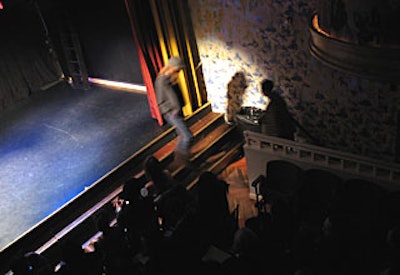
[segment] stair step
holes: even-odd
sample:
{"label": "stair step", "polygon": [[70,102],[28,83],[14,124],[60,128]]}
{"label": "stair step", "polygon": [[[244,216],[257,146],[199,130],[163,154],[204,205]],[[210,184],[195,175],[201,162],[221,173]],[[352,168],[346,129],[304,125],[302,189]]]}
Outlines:
{"label": "stair step", "polygon": [[[200,140],[204,139],[204,135],[212,131],[216,124],[221,120],[222,116],[219,114],[210,112],[196,122],[196,123],[189,127],[193,135],[193,142],[197,145]],[[172,153],[176,145],[177,139],[176,133],[174,131],[174,138],[163,145],[164,146],[152,154],[161,162],[168,158]],[[195,153],[194,151],[190,153]]]}

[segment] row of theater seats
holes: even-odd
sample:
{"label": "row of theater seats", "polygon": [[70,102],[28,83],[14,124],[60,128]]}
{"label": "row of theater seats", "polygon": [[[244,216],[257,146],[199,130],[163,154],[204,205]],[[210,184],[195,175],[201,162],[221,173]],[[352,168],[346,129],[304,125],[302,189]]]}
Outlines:
{"label": "row of theater seats", "polygon": [[[399,264],[400,256],[400,211],[400,191],[389,190],[374,182],[366,179],[356,178],[345,179],[332,171],[316,168],[304,169],[289,161],[283,160],[274,160],[267,162],[265,173],[252,183],[256,190],[258,202],[259,217],[276,218],[276,211],[285,222],[285,227],[280,229],[287,234],[283,238],[288,250],[298,249],[303,252],[295,256],[297,263],[306,274],[400,274]],[[301,241],[309,250],[295,248],[297,241]],[[292,237],[303,233],[301,240]]]}

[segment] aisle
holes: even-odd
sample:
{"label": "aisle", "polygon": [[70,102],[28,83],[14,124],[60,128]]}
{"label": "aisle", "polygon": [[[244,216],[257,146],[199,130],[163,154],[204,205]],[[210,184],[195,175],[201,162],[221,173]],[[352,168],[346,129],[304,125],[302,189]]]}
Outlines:
{"label": "aisle", "polygon": [[224,180],[229,184],[229,189],[228,200],[231,212],[233,211],[238,204],[239,206],[239,227],[243,227],[245,221],[249,218],[257,216],[257,210],[255,206],[255,201],[249,198],[249,193],[250,195],[247,173],[246,159],[243,156],[241,159],[229,165],[218,177]]}

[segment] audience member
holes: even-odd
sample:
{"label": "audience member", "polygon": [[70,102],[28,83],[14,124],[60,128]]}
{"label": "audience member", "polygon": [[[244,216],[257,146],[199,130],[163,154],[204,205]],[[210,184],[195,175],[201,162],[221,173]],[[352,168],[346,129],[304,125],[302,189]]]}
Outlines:
{"label": "audience member", "polygon": [[132,259],[132,253],[129,241],[126,237],[125,230],[117,224],[112,226],[110,225],[111,219],[106,213],[101,212],[97,220],[97,224],[98,230],[102,232],[101,237],[94,243],[95,251],[98,254],[102,261],[104,270],[107,275],[121,274],[125,273],[135,273],[135,268]]}
{"label": "audience member", "polygon": [[154,206],[157,212],[160,228],[168,230],[176,227],[186,211],[185,207],[191,200],[185,187],[172,177],[168,170],[163,167],[163,166],[157,158],[151,155],[152,156],[147,157],[144,164],[144,168],[146,176],[149,181],[141,191],[142,195],[151,197],[153,200]]}
{"label": "audience member", "polygon": [[195,211],[194,199],[188,192],[185,187],[172,177],[168,170],[165,169],[158,159],[153,156],[146,157],[144,165],[145,173],[149,182],[141,192],[144,195],[151,196],[158,220],[159,238],[155,245],[156,261],[164,268],[172,272],[181,271],[187,267],[189,263],[193,262],[193,255],[189,252],[192,247],[193,234],[188,229],[194,227],[190,225],[192,216]]}
{"label": "audience member", "polygon": [[389,275],[400,274],[400,227],[397,225],[390,228],[387,232],[387,236],[385,242],[386,247],[385,256],[383,264],[383,269],[381,273],[383,275]]}
{"label": "audience member", "polygon": [[42,255],[35,252],[31,251],[26,253],[20,257],[15,259],[11,265],[11,269],[14,275],[26,275],[30,274],[41,275],[47,275],[54,274],[54,269],[52,264],[50,260]]}
{"label": "audience member", "polygon": [[132,248],[132,254],[141,254],[141,257],[150,257],[151,251],[150,242],[158,232],[158,226],[156,212],[154,208],[153,199],[148,196],[142,196],[140,192],[143,187],[144,189],[144,184],[140,179],[132,178],[123,185],[123,190],[118,197],[122,202],[122,206],[117,218],[117,222],[118,226],[123,228]]}
{"label": "audience member", "polygon": [[236,222],[233,216],[230,212],[230,210],[227,197],[229,185],[225,181],[218,179],[216,175],[211,172],[203,172],[200,176],[197,184],[199,209],[198,213],[199,221],[198,229],[200,233],[199,238],[201,242],[200,246],[206,249],[211,245],[218,247],[220,249],[229,249],[233,242],[233,237],[237,227]]}
{"label": "audience member", "polygon": [[102,275],[104,271],[102,261],[97,251],[89,252],[85,252],[80,243],[73,240],[69,240],[63,243],[62,256],[59,266],[59,268],[56,273],[62,275],[88,274],[89,275]]}
{"label": "audience member", "polygon": [[235,265],[235,269],[240,272],[239,274],[243,272],[255,273],[261,270],[265,262],[263,263],[264,256],[263,252],[266,251],[267,246],[265,244],[257,233],[249,227],[245,226],[245,227],[239,229],[235,232],[232,247],[232,252],[235,256],[236,260]]}
{"label": "audience member", "polygon": [[149,196],[153,198],[153,199],[170,188],[178,184],[178,182],[174,179],[170,173],[161,163],[155,156],[149,155],[144,162],[144,169],[145,175],[148,181],[148,182],[141,191],[143,197]]}

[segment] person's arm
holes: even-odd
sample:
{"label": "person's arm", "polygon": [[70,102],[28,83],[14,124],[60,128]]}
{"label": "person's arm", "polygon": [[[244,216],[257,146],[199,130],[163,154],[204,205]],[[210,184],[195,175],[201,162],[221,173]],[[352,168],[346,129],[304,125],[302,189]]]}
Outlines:
{"label": "person's arm", "polygon": [[155,82],[155,88],[157,101],[159,109],[162,114],[164,114],[168,112],[172,109],[172,106],[170,98],[171,91],[168,89],[172,89],[169,78],[166,74],[158,76]]}

